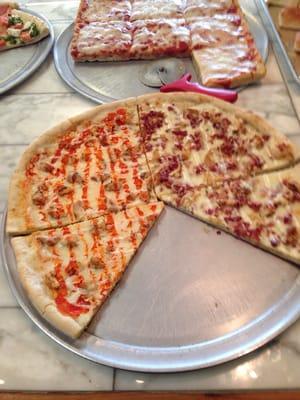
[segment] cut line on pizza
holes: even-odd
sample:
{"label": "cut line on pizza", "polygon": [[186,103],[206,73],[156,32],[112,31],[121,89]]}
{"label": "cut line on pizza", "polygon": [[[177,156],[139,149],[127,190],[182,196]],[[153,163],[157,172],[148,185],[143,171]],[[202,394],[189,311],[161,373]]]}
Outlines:
{"label": "cut line on pizza", "polygon": [[99,106],[59,124],[36,139],[24,153],[10,181],[6,230],[11,240],[21,281],[33,305],[50,323],[70,337],[78,337],[111,293],[154,223],[159,224],[159,218],[165,203],[176,208],[271,253],[300,265],[300,150],[261,117],[220,100],[193,93],[147,95]]}
{"label": "cut line on pizza", "polygon": [[3,51],[32,44],[37,42],[49,35],[49,30],[45,23],[39,18],[29,13],[19,10],[19,7],[17,3],[0,1],[0,51]]}
{"label": "cut line on pizza", "polygon": [[81,0],[74,26],[74,30],[70,49],[74,62],[98,61],[150,60],[165,57],[191,57],[197,74],[203,85],[217,87],[235,87],[257,81],[265,75],[266,69],[263,61],[258,51],[244,15],[237,0],[117,0]]}

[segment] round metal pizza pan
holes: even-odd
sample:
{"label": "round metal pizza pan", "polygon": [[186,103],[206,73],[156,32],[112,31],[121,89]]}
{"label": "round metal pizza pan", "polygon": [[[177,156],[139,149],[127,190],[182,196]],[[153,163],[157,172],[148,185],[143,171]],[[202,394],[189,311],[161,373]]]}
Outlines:
{"label": "round metal pizza pan", "polygon": [[51,50],[54,43],[54,30],[48,19],[41,14],[30,10],[26,8],[19,8],[23,11],[33,15],[41,19],[47,26],[49,30],[49,35],[41,41],[34,44],[6,51],[0,52],[0,95],[11,89],[22,82],[35,72],[45,60]]}
{"label": "round metal pizza pan", "polygon": [[[140,77],[141,72],[152,61],[101,62],[74,63],[69,50],[74,24],[70,24],[60,35],[57,39],[54,48],[54,57],[56,69],[63,80],[76,91],[98,103],[103,103],[148,93],[152,93],[159,90],[146,86],[141,82]],[[264,61],[266,61],[268,56],[268,36],[259,18],[255,16],[245,13],[251,31],[255,40],[258,49]],[[185,63],[186,72],[191,72],[193,81],[197,81],[197,77],[192,62],[189,58],[179,59]]]}
{"label": "round metal pizza pan", "polygon": [[21,306],[34,323],[46,334],[62,346],[83,357],[102,364],[125,369],[152,372],[171,372],[189,370],[211,366],[236,358],[261,346],[276,336],[296,320],[300,314],[300,284],[299,269],[291,264],[208,226],[191,217],[172,208],[167,207],[137,253],[118,286],[95,317],[85,333],[78,340],[71,340],[56,330],[39,315],[29,301],[19,279],[16,264],[9,237],[5,233],[6,213],[1,224],[1,250],[4,267],[12,290]]}

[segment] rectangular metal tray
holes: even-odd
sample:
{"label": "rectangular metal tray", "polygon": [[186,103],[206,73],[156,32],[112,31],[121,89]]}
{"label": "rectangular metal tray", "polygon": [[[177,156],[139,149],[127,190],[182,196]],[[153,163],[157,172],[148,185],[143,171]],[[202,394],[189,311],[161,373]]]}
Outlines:
{"label": "rectangular metal tray", "polygon": [[300,85],[300,54],[296,54],[293,49],[294,38],[296,31],[286,30],[280,29],[278,23],[278,14],[281,8],[272,6],[268,7],[265,0],[255,0],[256,2],[258,11],[265,27],[272,42],[274,51],[280,66],[283,71],[289,71],[288,75],[284,74],[287,80],[293,79],[295,81]]}

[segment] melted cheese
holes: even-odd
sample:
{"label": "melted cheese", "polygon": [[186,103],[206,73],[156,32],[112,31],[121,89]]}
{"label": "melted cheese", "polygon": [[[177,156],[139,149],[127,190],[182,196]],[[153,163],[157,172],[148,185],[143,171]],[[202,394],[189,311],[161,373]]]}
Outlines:
{"label": "melted cheese", "polygon": [[132,13],[131,20],[133,21],[138,20],[164,18],[178,18],[182,15],[184,7],[184,0],[175,0],[171,1],[167,0],[146,0],[148,1],[140,0],[135,0],[133,3]]}
{"label": "melted cheese", "polygon": [[110,21],[125,21],[129,20],[131,13],[131,5],[130,1],[126,0],[93,0],[93,1],[82,15],[82,19],[89,22],[95,22],[99,21],[103,22]]}
{"label": "melted cheese", "polygon": [[119,21],[105,23],[95,22],[86,25],[80,29],[77,40],[77,50],[84,55],[91,55],[95,54],[100,57],[107,57],[107,53],[109,55],[118,54],[119,51],[125,51],[131,46],[131,25],[128,23]]}
{"label": "melted cheese", "polygon": [[185,21],[182,19],[173,19],[165,20],[159,19],[161,20],[153,20],[137,21],[133,23],[133,42],[131,52],[134,58],[150,58],[175,54],[173,55],[187,54],[189,50],[190,38],[190,32],[185,26]]}

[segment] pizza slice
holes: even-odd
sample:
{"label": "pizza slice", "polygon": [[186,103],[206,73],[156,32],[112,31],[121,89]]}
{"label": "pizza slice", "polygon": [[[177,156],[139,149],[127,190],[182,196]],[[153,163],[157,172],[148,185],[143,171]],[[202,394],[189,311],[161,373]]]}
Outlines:
{"label": "pizza slice", "polygon": [[130,50],[130,59],[152,59],[162,57],[171,57],[169,56],[183,57],[189,55],[190,41],[190,33],[187,27],[184,19],[151,19],[147,20],[140,20],[133,22],[133,39],[132,46]]}
{"label": "pizza slice", "polygon": [[186,18],[202,16],[206,15],[211,17],[218,13],[226,13],[231,12],[237,9],[238,5],[238,0],[186,0],[186,3],[184,11],[184,15]]}
{"label": "pizza slice", "polygon": [[91,2],[88,0],[81,0],[77,16],[77,21],[84,22],[95,22],[118,21],[129,21],[131,14],[131,2],[128,0],[92,0]]}
{"label": "pizza slice", "polygon": [[103,304],[117,283],[121,278],[130,261],[162,211],[163,203],[158,202],[133,208],[117,213],[112,213],[99,218],[57,229],[34,233],[29,236],[12,238],[12,245],[14,249],[21,281],[32,303],[42,315],[46,319],[58,329],[67,335],[74,338],[79,336],[89,323],[94,315]]}
{"label": "pizza slice", "polygon": [[233,88],[252,83],[261,79],[266,75],[266,68],[259,53],[251,39],[240,39],[233,44],[229,44],[218,47],[208,47],[204,49],[192,51],[193,64],[200,79],[203,84],[208,87],[214,87]]}
{"label": "pizza slice", "polygon": [[143,149],[139,142],[140,138],[139,124],[136,106],[136,101],[132,99],[97,107],[88,112],[67,121],[49,131],[36,140],[24,154],[11,180],[9,196],[7,227],[7,232],[14,235],[29,233],[37,230],[66,225],[99,216],[110,212],[124,209],[139,204],[147,203],[154,199],[151,179]]}
{"label": "pizza slice", "polygon": [[171,193],[162,193],[158,196],[164,201],[202,220],[266,250],[300,265],[300,164],[293,168],[262,175],[248,179],[240,179],[226,182],[214,187],[208,186],[189,191],[181,198]]}
{"label": "pizza slice", "polygon": [[17,5],[14,3],[0,3],[0,51],[9,50],[9,49],[27,45],[35,43],[41,40],[49,34],[49,30],[45,23],[40,18],[15,8]]}
{"label": "pizza slice", "polygon": [[93,22],[89,23],[85,22],[77,22],[75,25],[74,32],[71,44],[71,55],[75,61],[110,61],[127,60],[130,58],[129,53],[132,43],[132,26],[130,22],[124,21],[104,21],[100,22]]}
{"label": "pizza slice", "polygon": [[288,139],[273,128],[264,120],[258,116],[214,98],[196,94],[176,93],[176,97],[172,94],[159,94],[142,96],[138,101],[142,140],[149,167],[152,172],[156,195],[166,191],[182,196],[188,191],[203,185],[215,185],[223,181],[245,177],[290,166],[299,160],[300,152]]}
{"label": "pizza slice", "polygon": [[171,1],[167,0],[146,0],[148,1],[140,0],[133,0],[132,9],[131,21],[139,20],[160,19],[162,18],[167,19],[174,19],[183,17],[184,4],[185,4],[184,0],[175,0]]}
{"label": "pizza slice", "polygon": [[248,28],[246,22],[240,13],[221,13],[219,14],[215,14],[213,18],[207,15],[186,19],[191,33],[191,46],[192,50],[197,50],[208,47],[216,47],[238,43],[239,39],[248,35]]}

